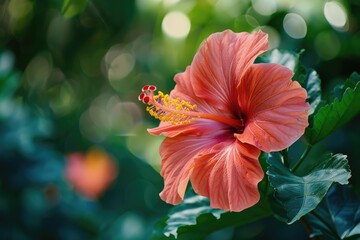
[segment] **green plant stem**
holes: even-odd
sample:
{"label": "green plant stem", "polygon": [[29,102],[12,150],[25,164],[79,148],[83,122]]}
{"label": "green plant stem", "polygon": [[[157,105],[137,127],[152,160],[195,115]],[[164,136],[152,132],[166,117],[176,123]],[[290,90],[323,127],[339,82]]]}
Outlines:
{"label": "green plant stem", "polygon": [[269,187],[270,183],[269,185],[269,180],[267,176],[265,176],[265,181],[264,179],[265,183],[265,190],[263,192],[265,197],[267,197],[269,191]]}
{"label": "green plant stem", "polygon": [[283,163],[285,167],[289,168],[288,152],[288,149],[285,149],[281,151],[280,152],[283,158]]}
{"label": "green plant stem", "polygon": [[301,164],[305,158],[306,158],[312,147],[312,145],[307,145],[307,146],[304,152],[300,158],[296,163],[292,169],[290,169],[291,172],[295,172],[296,170]]}

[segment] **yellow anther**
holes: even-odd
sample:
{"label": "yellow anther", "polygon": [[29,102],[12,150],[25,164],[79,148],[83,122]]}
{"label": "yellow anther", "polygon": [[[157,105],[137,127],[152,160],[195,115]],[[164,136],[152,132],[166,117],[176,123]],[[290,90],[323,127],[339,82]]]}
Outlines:
{"label": "yellow anther", "polygon": [[188,124],[193,120],[194,112],[193,112],[196,108],[196,106],[187,101],[176,98],[172,98],[167,94],[162,93],[164,92],[159,91],[157,95],[153,96],[154,101],[148,103],[151,105],[146,108],[150,115],[161,121],[168,122],[174,125],[184,124]]}
{"label": "yellow anther", "polygon": [[152,85],[147,85],[142,88],[142,92],[138,97],[139,100],[148,105],[146,109],[150,115],[161,121],[170,123],[174,125],[187,124],[191,123],[194,119],[206,119],[220,122],[228,125],[238,130],[240,129],[244,129],[244,120],[241,118],[230,118],[220,115],[210,113],[206,112],[198,112],[196,105],[184,100],[177,98],[171,98],[168,94],[164,94],[163,92],[159,91],[157,95],[154,95],[154,91],[156,90],[156,87]]}

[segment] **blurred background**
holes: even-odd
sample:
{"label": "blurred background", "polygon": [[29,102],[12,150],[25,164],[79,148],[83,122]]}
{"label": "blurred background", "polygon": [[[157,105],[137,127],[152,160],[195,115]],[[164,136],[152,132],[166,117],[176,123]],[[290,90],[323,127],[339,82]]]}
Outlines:
{"label": "blurred background", "polygon": [[[209,34],[227,29],[250,32],[261,29],[269,34],[270,47],[290,50],[297,52],[304,49],[301,59],[305,66],[314,68],[320,75],[325,96],[337,82],[343,81],[354,71],[360,71],[360,2],[356,0],[341,1],[305,0],[243,0],[122,0],[0,0],[0,239],[149,239],[156,222],[164,216],[170,207],[159,199],[158,195],[164,185],[159,173],[159,159],[158,148],[163,138],[150,136],[145,129],[156,126],[158,122],[146,114],[145,107],[136,99],[143,85],[152,84],[167,93],[174,87],[173,76],[190,64],[195,53],[201,43]],[[226,229],[212,234],[207,239],[307,239],[305,229],[298,223],[288,226],[271,218],[242,227]],[[351,182],[359,194],[360,178],[355,169],[360,169],[358,144],[360,129],[357,118],[322,142],[315,152],[333,151],[347,154],[353,171]]]}

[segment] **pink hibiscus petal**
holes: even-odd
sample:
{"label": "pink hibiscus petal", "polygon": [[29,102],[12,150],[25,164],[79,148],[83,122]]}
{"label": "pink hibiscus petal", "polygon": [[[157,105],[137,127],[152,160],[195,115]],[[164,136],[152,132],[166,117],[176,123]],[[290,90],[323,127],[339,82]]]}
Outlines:
{"label": "pink hibiscus petal", "polygon": [[234,139],[232,142],[227,141],[217,145],[207,153],[198,156],[195,161],[195,164],[191,178],[192,185],[196,193],[210,198],[211,207],[238,212],[250,207],[257,203],[260,199],[260,195],[257,189],[257,184],[260,182],[264,175],[258,160],[260,150],[250,145],[242,143]]}
{"label": "pink hibiscus petal", "polygon": [[239,141],[253,145],[266,152],[277,151],[287,148],[303,135],[305,129],[308,125],[308,115],[309,105],[306,101],[307,95],[306,91],[302,88],[298,82],[291,80],[293,74],[291,70],[283,66],[276,64],[254,64],[248,71],[241,81],[238,87],[239,97],[238,99],[241,110],[247,118],[243,134],[235,134]]}
{"label": "pink hibiscus petal", "polygon": [[212,34],[199,49],[191,65],[191,73],[190,77],[193,89],[197,97],[204,99],[209,104],[221,110],[222,114],[233,113],[231,106],[236,102],[236,87],[242,77],[253,63],[257,56],[268,49],[267,35],[261,31],[253,34],[245,33],[235,33],[229,30],[223,31],[225,32]]}
{"label": "pink hibiscus petal", "polygon": [[[168,122],[160,122],[160,124],[157,128],[148,129],[148,133],[155,135],[164,135],[168,137],[174,137],[180,134],[185,134],[198,136],[213,133],[213,129],[219,129],[224,128],[223,124],[218,122],[210,121],[206,119],[195,119],[188,124],[184,124],[174,125]],[[197,97],[194,92],[192,88],[192,83],[190,80],[190,67],[187,67],[185,72],[181,73],[175,75],[174,79],[177,84],[170,94],[171,98],[177,98],[191,103],[197,105],[195,111],[199,112],[216,113],[216,110],[203,99]]]}
{"label": "pink hibiscus petal", "polygon": [[214,106],[209,103],[206,99],[200,98],[197,96],[193,86],[194,85],[194,81],[192,78],[191,66],[188,66],[185,71],[186,72],[176,74],[174,78],[174,79],[176,83],[174,90],[171,91],[171,97],[174,98],[178,98],[189,102],[192,104],[196,104],[197,106],[196,111],[210,113],[217,113],[218,111]]}
{"label": "pink hibiscus petal", "polygon": [[201,152],[212,147],[212,146],[216,144],[219,139],[213,136],[202,137],[186,136],[180,136],[170,138],[166,138],[160,146],[161,166],[161,174],[164,179],[164,188],[160,195],[161,199],[170,204],[179,204],[183,199],[186,188],[187,185],[194,166],[194,157]]}
{"label": "pink hibiscus petal", "polygon": [[161,122],[158,127],[146,130],[151,134],[154,135],[164,135],[168,137],[175,137],[179,135],[184,134],[191,136],[197,136],[208,135],[214,133],[214,129],[216,129],[220,130],[228,128],[228,126],[222,123],[205,119],[197,119],[192,122],[188,124],[171,125],[173,124],[166,122]]}

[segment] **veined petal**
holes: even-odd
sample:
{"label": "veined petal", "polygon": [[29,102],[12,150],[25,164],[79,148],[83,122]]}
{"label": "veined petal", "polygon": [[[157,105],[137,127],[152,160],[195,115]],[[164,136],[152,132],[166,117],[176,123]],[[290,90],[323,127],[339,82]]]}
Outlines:
{"label": "veined petal", "polygon": [[189,102],[193,104],[197,105],[197,111],[209,113],[216,113],[218,112],[211,103],[207,102],[206,99],[200,98],[196,95],[196,93],[194,89],[194,82],[192,79],[192,75],[191,66],[188,66],[185,71],[186,72],[176,74],[174,78],[174,79],[176,83],[174,90],[172,90],[170,96],[173,98],[178,98]]}
{"label": "veined petal", "polygon": [[194,157],[201,152],[210,148],[217,143],[219,139],[215,137],[203,137],[185,136],[182,135],[171,138],[166,138],[161,145],[160,149],[161,163],[161,174],[164,179],[164,188],[160,195],[161,198],[166,202],[172,204],[179,204],[183,199],[187,184],[188,184],[189,178],[193,170],[194,162]]}
{"label": "veined petal", "polygon": [[293,74],[291,70],[283,66],[276,64],[254,64],[248,71],[241,81],[238,88],[239,96],[239,105],[246,118],[245,128],[243,134],[235,134],[239,141],[253,145],[266,152],[277,151],[287,148],[303,135],[305,129],[308,125],[308,115],[309,105],[306,101],[307,95],[306,91],[302,88],[298,82],[291,80]]}
{"label": "veined petal", "polygon": [[245,33],[235,33],[229,30],[220,33],[216,33],[211,35],[200,48],[195,56],[191,65],[191,70],[190,79],[193,90],[197,97],[201,98],[211,105],[219,109],[222,114],[234,113],[233,105],[236,105],[236,88],[242,77],[253,63],[256,57],[268,49],[267,35],[261,31],[253,34]]}
{"label": "veined petal", "polygon": [[[187,124],[174,125],[168,122],[160,122],[160,124],[157,128],[148,129],[148,133],[155,135],[164,135],[168,137],[174,137],[180,134],[184,134],[197,136],[204,135],[208,135],[213,133],[214,129],[219,130],[229,127],[222,123],[205,119],[197,119]],[[172,90],[170,94],[171,98],[177,98],[188,102],[197,106],[195,110],[199,112],[212,113],[218,113],[218,110],[216,109],[205,100],[201,98],[197,97],[193,89],[192,82],[190,78],[191,72],[191,67],[187,67],[184,73],[176,74],[174,78],[176,83],[174,90]]]}
{"label": "veined petal", "polygon": [[161,134],[168,137],[175,137],[182,134],[184,135],[185,134],[189,136],[199,136],[213,134],[215,130],[216,131],[220,130],[225,129],[228,127],[222,123],[205,119],[198,119],[188,124],[171,125],[173,124],[166,122],[160,122],[159,126],[148,130],[149,133],[155,135],[161,135]]}
{"label": "veined petal", "polygon": [[260,197],[257,186],[264,175],[258,160],[260,150],[246,143],[242,143],[235,139],[218,144],[207,153],[199,155],[195,160],[195,164],[191,178],[192,185],[195,191],[199,194],[210,198],[211,207],[227,210],[239,212],[254,205],[259,201]]}

